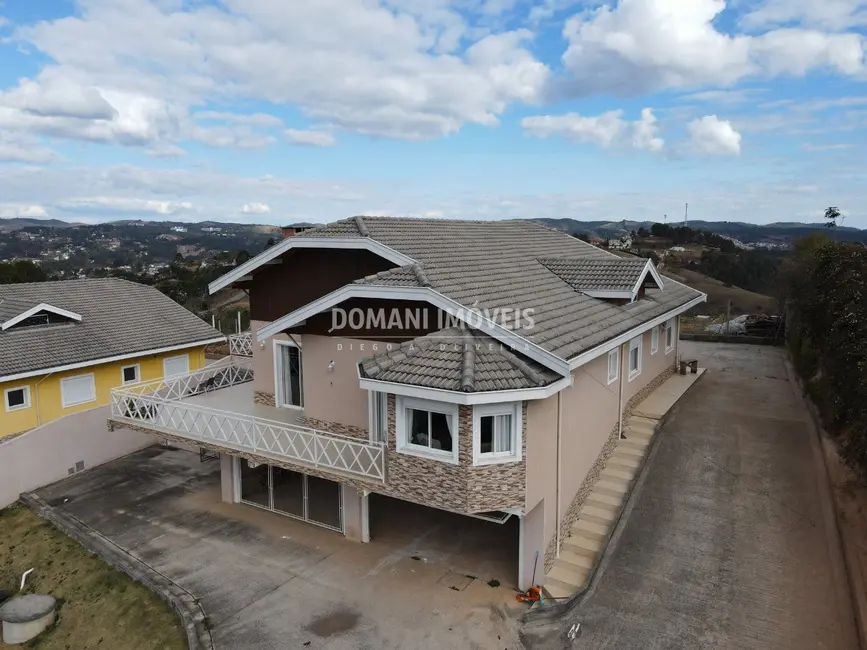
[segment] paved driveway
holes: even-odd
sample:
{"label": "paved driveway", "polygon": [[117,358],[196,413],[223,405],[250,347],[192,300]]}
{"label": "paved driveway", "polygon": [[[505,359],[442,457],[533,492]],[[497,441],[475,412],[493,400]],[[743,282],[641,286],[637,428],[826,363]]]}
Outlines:
{"label": "paved driveway", "polygon": [[[152,447],[37,491],[50,504],[66,510],[200,598],[217,648],[223,650],[346,649],[516,649],[518,617],[523,610],[508,587],[491,587],[486,583],[501,564],[482,559],[470,567],[461,565],[468,553],[472,556],[495,524],[435,511],[426,514],[408,513],[380,535],[379,543],[359,544],[328,531],[249,506],[220,502],[218,462],[201,463],[196,454],[160,447]],[[474,581],[452,570],[481,574]],[[449,517],[459,517],[460,527]],[[502,538],[501,528],[492,532]]]}
{"label": "paved driveway", "polygon": [[564,626],[530,629],[525,640],[529,647],[641,650],[658,649],[852,650],[858,648],[839,547],[825,525],[829,514],[821,495],[821,475],[803,404],[788,381],[782,350],[759,346],[681,343],[682,351],[698,358],[709,370],[676,407],[660,435],[651,464],[600,578],[568,623],[581,622],[581,634],[574,644],[564,641]]}

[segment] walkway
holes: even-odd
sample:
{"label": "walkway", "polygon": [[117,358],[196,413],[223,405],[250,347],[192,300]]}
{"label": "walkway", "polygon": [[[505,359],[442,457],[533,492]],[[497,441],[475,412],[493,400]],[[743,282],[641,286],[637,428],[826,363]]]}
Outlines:
{"label": "walkway", "polygon": [[[647,475],[627,509],[625,523],[616,529],[613,545],[587,595],[570,616],[556,626],[527,628],[525,642],[529,648],[643,649],[852,650],[858,647],[846,578],[841,563],[839,544],[827,525],[833,520],[826,497],[827,486],[803,402],[788,379],[783,350],[769,347],[681,342],[682,352],[699,360],[709,371],[676,406],[650,455]],[[574,644],[566,639],[566,632],[573,623],[581,623],[580,635]]]}

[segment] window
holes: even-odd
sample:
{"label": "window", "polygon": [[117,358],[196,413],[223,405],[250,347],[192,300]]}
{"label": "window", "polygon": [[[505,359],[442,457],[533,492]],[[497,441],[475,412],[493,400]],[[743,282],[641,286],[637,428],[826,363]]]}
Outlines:
{"label": "window", "polygon": [[370,438],[372,442],[387,442],[387,393],[371,391],[370,396]]}
{"label": "window", "polygon": [[427,457],[454,463],[458,463],[458,439],[457,430],[458,414],[456,405],[437,402],[399,397],[397,407],[398,420],[397,435],[397,446],[399,452]]}
{"label": "window", "polygon": [[474,465],[519,461],[521,457],[522,402],[491,405],[474,406],[473,411],[473,437]]}
{"label": "window", "polygon": [[629,346],[628,365],[629,363],[629,374],[628,376],[630,381],[641,373],[642,341],[642,337],[640,336],[631,340]]}
{"label": "window", "polygon": [[665,326],[666,332],[665,336],[666,354],[670,353],[674,348],[675,319],[673,318],[666,322]]}
{"label": "window", "polygon": [[651,331],[651,355],[657,354],[659,343],[659,327],[654,327]]}
{"label": "window", "polygon": [[30,386],[21,386],[4,390],[5,404],[5,410],[8,412],[25,409],[29,408],[31,404],[30,399]]}
{"label": "window", "polygon": [[93,373],[72,377],[61,380],[61,396],[63,409],[73,406],[95,401],[96,397],[95,383]]}
{"label": "window", "polygon": [[189,356],[186,354],[178,356],[165,358],[163,362],[163,375],[165,379],[173,378],[189,374]]}
{"label": "window", "polygon": [[610,384],[617,380],[619,375],[620,357],[620,350],[618,345],[618,347],[608,352],[608,384]]}
{"label": "window", "polygon": [[286,341],[275,341],[275,363],[276,379],[275,383],[278,407],[293,408],[303,408],[303,378],[301,349],[293,343]]}
{"label": "window", "polygon": [[121,369],[122,379],[122,385],[137,383],[140,379],[140,364],[133,364],[135,365],[126,366]]}

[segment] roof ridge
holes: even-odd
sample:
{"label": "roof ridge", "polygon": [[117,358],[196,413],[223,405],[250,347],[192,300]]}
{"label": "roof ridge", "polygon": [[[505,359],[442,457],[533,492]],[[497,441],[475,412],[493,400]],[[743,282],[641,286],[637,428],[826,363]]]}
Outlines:
{"label": "roof ridge", "polygon": [[355,223],[358,229],[360,234],[364,237],[370,237],[370,234],[364,221],[361,215],[354,217]]}
{"label": "roof ridge", "polygon": [[423,287],[431,287],[430,281],[420,264],[412,264],[411,267],[414,272],[419,283]]}
{"label": "roof ridge", "polygon": [[536,385],[543,385],[546,383],[543,377],[525,361],[509,350],[506,349],[501,343],[499,353],[514,365],[529,379]]}
{"label": "roof ridge", "polygon": [[461,367],[461,372],[460,387],[462,392],[472,392],[474,389],[475,367],[476,359],[474,335],[469,331],[465,331],[463,337],[463,351]]}

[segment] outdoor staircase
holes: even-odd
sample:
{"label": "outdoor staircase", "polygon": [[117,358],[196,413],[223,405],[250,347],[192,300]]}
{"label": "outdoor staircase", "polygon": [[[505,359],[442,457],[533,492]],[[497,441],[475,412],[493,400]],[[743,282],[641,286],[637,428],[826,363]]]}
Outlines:
{"label": "outdoor staircase", "polygon": [[622,437],[602,470],[598,479],[582,506],[577,519],[566,538],[561,541],[560,553],[551,570],[547,572],[543,585],[547,597],[554,599],[566,599],[585,589],[600,558],[632,487],[633,480],[642,466],[652,440],[664,415],[705,370],[701,369],[697,375],[673,376],[636,408],[623,429]]}

